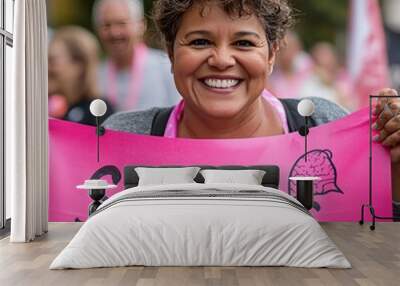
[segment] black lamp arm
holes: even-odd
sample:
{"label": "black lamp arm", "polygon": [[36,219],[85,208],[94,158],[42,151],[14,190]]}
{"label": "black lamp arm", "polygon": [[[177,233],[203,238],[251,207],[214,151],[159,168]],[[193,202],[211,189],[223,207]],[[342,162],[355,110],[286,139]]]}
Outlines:
{"label": "black lamp arm", "polygon": [[305,156],[305,161],[307,161],[307,135],[309,134],[309,130],[308,125],[309,116],[304,116],[305,123],[304,126],[301,126],[298,131],[301,136],[305,137],[305,148],[304,152]]}
{"label": "black lamp arm", "polygon": [[102,126],[97,126],[96,131],[96,135],[101,136],[105,135],[105,128]]}
{"label": "black lamp arm", "polygon": [[97,162],[99,162],[100,154],[100,146],[99,137],[104,135],[105,133],[105,128],[99,125],[99,118],[100,117],[96,116],[96,129],[97,145]]}
{"label": "black lamp arm", "polygon": [[309,131],[308,124],[308,118],[310,117],[306,116],[303,118],[305,118],[305,122],[304,126],[301,126],[298,131],[300,135],[304,137],[308,135]]}
{"label": "black lamp arm", "polygon": [[100,117],[96,116],[96,135],[101,136],[103,136],[104,135],[106,130],[105,129],[104,127],[99,124],[99,118]]}

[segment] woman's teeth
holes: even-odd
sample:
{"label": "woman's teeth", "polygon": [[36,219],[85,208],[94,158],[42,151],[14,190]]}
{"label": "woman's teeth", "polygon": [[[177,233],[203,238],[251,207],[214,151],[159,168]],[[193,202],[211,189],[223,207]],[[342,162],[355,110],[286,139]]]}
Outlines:
{"label": "woman's teeth", "polygon": [[204,82],[206,85],[212,88],[230,88],[236,86],[239,82],[239,80],[233,79],[208,79],[204,80]]}

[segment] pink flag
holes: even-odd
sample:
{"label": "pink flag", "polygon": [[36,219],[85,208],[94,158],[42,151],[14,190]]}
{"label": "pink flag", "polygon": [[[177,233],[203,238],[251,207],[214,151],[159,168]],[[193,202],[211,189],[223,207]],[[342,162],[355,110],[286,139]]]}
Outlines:
{"label": "pink flag", "polygon": [[389,75],[387,54],[385,38],[378,0],[352,0],[351,5],[351,12],[349,30],[348,60],[347,62],[349,73],[352,78],[355,89],[355,95],[358,99],[358,107],[363,107],[368,105],[368,96],[375,93],[381,88],[389,86]]}

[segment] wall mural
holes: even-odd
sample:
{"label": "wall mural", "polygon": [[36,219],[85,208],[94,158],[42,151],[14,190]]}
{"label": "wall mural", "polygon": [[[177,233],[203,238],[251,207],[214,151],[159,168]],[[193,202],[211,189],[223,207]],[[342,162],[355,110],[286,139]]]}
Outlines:
{"label": "wall mural", "polygon": [[[214,165],[277,165],[280,169],[280,189],[295,196],[295,185],[288,181],[289,176],[303,175],[318,176],[323,179],[315,184],[315,204],[311,212],[319,221],[358,221],[360,217],[360,206],[368,201],[368,110],[364,109],[334,122],[309,129],[307,163],[304,157],[304,138],[297,133],[279,136],[248,139],[212,140],[175,139],[126,133],[107,130],[104,136],[100,137],[100,162],[97,162],[96,141],[96,133],[95,128],[74,123],[51,119],[49,123],[50,153],[49,170],[50,174],[49,189],[49,221],[73,221],[77,219],[82,221],[87,218],[88,206],[91,202],[86,190],[78,190],[76,186],[91,178],[101,178],[117,185],[116,189],[107,190],[108,197],[123,190],[123,180],[121,175],[126,165]],[[383,148],[380,144],[373,143],[374,161],[373,188],[380,191],[374,192],[374,202],[376,210],[381,216],[391,216],[391,204],[390,156],[388,149]]]}

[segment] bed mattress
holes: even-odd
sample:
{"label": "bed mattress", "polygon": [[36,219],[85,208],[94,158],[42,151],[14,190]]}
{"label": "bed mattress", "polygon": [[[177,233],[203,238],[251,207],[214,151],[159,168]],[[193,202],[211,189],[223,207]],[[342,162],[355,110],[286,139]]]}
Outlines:
{"label": "bed mattress", "polygon": [[350,268],[350,264],[344,256],[308,211],[294,198],[276,189],[253,185],[223,184],[194,184],[187,184],[148,186],[138,186],[116,194],[103,203],[81,228],[72,240],[51,264],[50,269],[109,267],[136,265],[153,266],[276,266]]}

